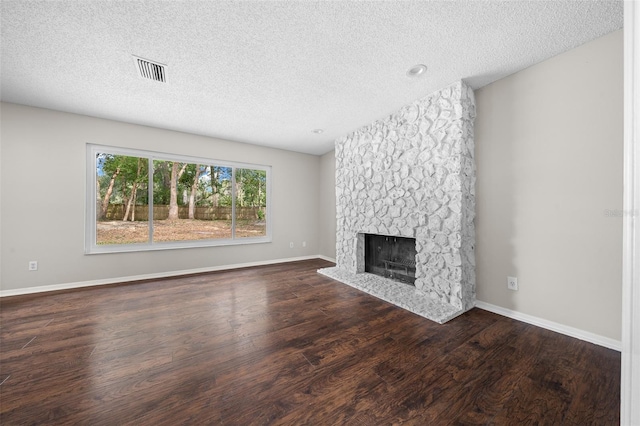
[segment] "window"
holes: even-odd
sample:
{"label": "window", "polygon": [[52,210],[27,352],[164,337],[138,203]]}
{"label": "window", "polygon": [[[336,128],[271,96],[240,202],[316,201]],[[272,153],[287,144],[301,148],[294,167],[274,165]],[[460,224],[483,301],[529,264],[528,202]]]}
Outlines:
{"label": "window", "polygon": [[217,161],[212,159],[187,157],[95,145],[88,145],[87,156],[88,201],[86,227],[86,253],[98,253],[270,242],[270,167]]}

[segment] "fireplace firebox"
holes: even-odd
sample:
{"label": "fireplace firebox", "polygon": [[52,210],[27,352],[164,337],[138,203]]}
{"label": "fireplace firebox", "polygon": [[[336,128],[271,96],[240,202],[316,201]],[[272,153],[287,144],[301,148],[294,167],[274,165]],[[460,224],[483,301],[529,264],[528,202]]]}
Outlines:
{"label": "fireplace firebox", "polygon": [[416,251],[416,240],[413,238],[390,236],[371,234],[365,234],[365,271],[374,274],[390,279],[408,284],[415,285],[416,261],[415,263]]}

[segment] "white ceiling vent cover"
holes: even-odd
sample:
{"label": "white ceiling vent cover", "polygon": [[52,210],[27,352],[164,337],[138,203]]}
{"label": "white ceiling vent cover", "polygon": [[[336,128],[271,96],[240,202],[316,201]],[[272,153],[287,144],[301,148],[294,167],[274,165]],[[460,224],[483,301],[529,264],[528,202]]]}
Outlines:
{"label": "white ceiling vent cover", "polygon": [[146,79],[149,79],[160,82],[166,82],[166,65],[148,60],[140,57],[133,56],[139,76]]}

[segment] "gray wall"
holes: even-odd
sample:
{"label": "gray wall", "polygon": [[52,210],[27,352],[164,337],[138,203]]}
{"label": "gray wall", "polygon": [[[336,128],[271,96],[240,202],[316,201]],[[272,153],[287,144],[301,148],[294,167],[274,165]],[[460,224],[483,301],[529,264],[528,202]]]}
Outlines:
{"label": "gray wall", "polygon": [[[622,219],[618,214],[622,207],[623,135],[623,34],[620,30],[503,79],[476,91],[477,116],[476,120],[477,204],[476,233],[477,296],[478,300],[617,340],[621,339],[621,297]],[[517,276],[520,289],[517,293],[507,289],[506,276]]]}
{"label": "gray wall", "polygon": [[[1,107],[1,184],[2,204],[0,289],[7,290],[128,277],[315,255],[319,254],[319,191],[320,157],[238,143],[211,138],[36,108],[3,103]],[[93,143],[272,166],[273,243],[112,254],[84,255],[85,169],[86,143]],[[27,266],[30,259],[39,261],[39,271],[29,272]],[[289,249],[289,242],[294,242],[294,249]],[[306,248],[302,248],[302,240],[307,242]]]}

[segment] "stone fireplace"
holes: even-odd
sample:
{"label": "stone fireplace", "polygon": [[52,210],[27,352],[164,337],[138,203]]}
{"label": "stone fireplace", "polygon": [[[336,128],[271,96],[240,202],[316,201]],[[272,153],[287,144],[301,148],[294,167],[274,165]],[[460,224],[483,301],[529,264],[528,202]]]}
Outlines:
{"label": "stone fireplace", "polygon": [[[377,121],[336,141],[336,192],[337,212],[336,267],[319,270],[324,274],[440,323],[444,322],[472,308],[475,300],[474,220],[475,202],[475,175],[473,125],[475,110],[473,91],[463,82],[457,82],[405,107],[383,120]],[[367,252],[366,235],[378,235],[384,238],[415,240],[415,260],[413,265],[405,265],[392,259],[386,259],[388,268],[396,277],[385,277],[375,271],[366,271],[365,258]],[[412,278],[413,286],[398,278],[398,272],[405,271],[404,278]]]}

